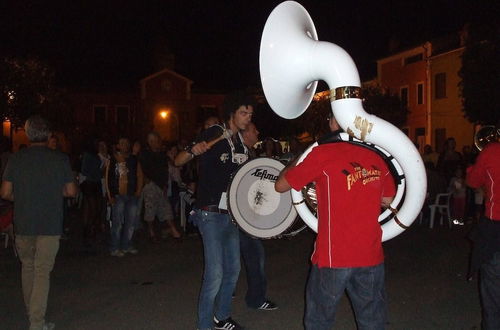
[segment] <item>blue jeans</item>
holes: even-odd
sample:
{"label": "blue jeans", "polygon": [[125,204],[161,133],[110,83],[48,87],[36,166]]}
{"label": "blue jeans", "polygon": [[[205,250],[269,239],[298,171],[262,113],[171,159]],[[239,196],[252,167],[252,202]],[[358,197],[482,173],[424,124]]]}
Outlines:
{"label": "blue jeans", "polygon": [[205,267],[203,277],[203,281],[199,298],[198,311],[198,329],[213,329],[213,316],[220,320],[228,318],[231,314],[231,304],[232,296],[238,279],[240,268],[239,229],[231,222],[229,215],[199,210],[196,210],[197,214],[197,225],[202,237],[204,249],[204,263]]}
{"label": "blue jeans", "polygon": [[138,204],[138,199],[136,196],[122,195],[115,195],[115,201],[112,207],[111,243],[110,246],[111,251],[120,250],[126,250],[130,247],[130,243],[135,229],[136,223]]}
{"label": "blue jeans", "polygon": [[500,329],[500,252],[496,252],[491,260],[481,265],[480,272],[480,288],[482,307],[482,329],[488,330],[493,329]]}
{"label": "blue jeans", "polygon": [[337,306],[345,290],[346,291],[353,306],[359,330],[368,329],[372,330],[379,329],[384,329],[386,320],[386,308],[384,278],[384,263],[376,266],[367,267],[345,268],[319,268],[315,265],[312,266],[307,285],[306,294],[305,328],[312,330],[332,329],[335,321],[335,314]]}
{"label": "blue jeans", "polygon": [[265,259],[265,251],[262,242],[258,239],[252,238],[240,230],[240,250],[243,260],[246,272],[247,284],[247,292],[245,298],[247,306],[253,308],[258,308],[266,301],[266,291],[267,283],[264,269]]}

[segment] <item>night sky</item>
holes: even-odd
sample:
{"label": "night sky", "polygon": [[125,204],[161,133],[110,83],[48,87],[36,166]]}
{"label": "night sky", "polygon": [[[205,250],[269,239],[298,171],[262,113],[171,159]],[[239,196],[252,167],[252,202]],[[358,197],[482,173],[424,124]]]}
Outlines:
{"label": "night sky", "polygon": [[[260,87],[258,68],[258,56],[261,33],[268,15],[280,1],[195,1],[188,0],[172,1],[70,1],[36,1],[6,0],[0,6],[0,56],[34,56],[49,63],[57,72],[57,81],[63,86],[115,89],[136,87],[140,79],[163,68],[168,53],[175,54],[175,70],[194,81],[194,88],[203,89],[226,90],[253,86]],[[389,42],[393,40],[403,47],[411,46],[435,36],[440,36],[457,31],[468,21],[475,20],[499,8],[496,0],[481,2],[470,0],[435,0],[405,1],[401,0],[361,1],[312,0],[300,2],[309,12],[315,24],[320,40],[334,42],[348,51],[356,63],[363,79],[372,78],[376,73],[375,59],[387,55]]]}

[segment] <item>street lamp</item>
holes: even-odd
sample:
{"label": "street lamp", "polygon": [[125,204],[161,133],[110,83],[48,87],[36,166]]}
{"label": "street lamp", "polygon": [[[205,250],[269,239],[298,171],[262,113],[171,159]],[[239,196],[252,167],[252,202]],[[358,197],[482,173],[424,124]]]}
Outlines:
{"label": "street lamp", "polygon": [[171,117],[175,118],[175,121],[176,137],[178,141],[180,138],[180,126],[178,114],[171,110],[162,110],[159,112],[159,116],[163,119],[167,121],[169,117]]}

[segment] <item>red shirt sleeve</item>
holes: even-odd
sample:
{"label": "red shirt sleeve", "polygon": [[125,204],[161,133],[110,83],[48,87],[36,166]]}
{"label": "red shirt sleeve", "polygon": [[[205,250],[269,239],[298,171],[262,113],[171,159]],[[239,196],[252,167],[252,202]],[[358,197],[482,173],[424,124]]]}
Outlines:
{"label": "red shirt sleeve", "polygon": [[487,153],[483,151],[478,156],[475,164],[468,167],[466,173],[466,184],[473,188],[478,188],[485,185],[486,173]]}
{"label": "red shirt sleeve", "polygon": [[286,179],[292,188],[296,190],[299,190],[307,184],[315,180],[317,174],[321,172],[322,167],[322,163],[320,157],[320,151],[319,153],[316,146],[305,158],[301,163],[290,169],[288,171],[285,175]]}

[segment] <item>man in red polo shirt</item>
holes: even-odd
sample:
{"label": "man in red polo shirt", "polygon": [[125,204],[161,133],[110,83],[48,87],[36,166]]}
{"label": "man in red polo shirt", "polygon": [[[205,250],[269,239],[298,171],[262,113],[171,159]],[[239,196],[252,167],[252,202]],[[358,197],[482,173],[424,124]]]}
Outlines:
{"label": "man in red polo shirt", "polygon": [[[331,329],[334,324],[336,307],[346,289],[354,309],[359,329],[384,329],[386,318],[386,309],[384,283],[384,257],[381,243],[382,231],[378,221],[381,204],[389,205],[395,193],[395,185],[387,166],[380,156],[367,148],[345,142],[321,144],[314,148],[299,165],[283,170],[275,185],[277,192],[285,192],[292,188],[299,190],[308,183],[315,182],[318,201],[318,233],[312,258],[312,266],[306,290],[305,328],[314,330]],[[335,119],[331,117],[330,127],[336,127]]]}
{"label": "man in red polo shirt", "polygon": [[500,142],[491,142],[486,145],[477,158],[476,163],[467,169],[466,183],[473,188],[483,188],[485,195],[485,209],[484,216],[479,220],[478,227],[478,238],[475,243],[479,253],[480,275],[480,290],[482,306],[482,328],[487,330],[490,329],[500,329]]}

